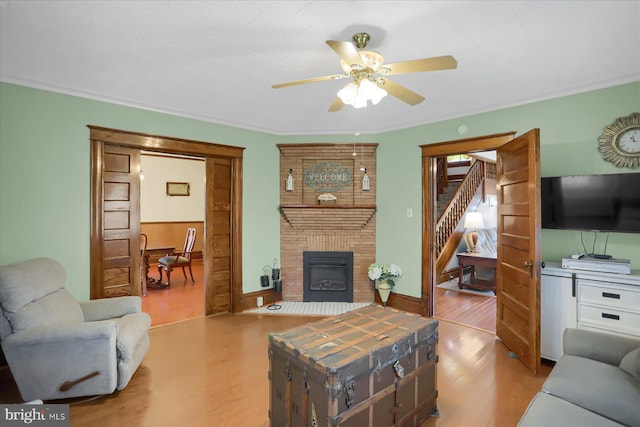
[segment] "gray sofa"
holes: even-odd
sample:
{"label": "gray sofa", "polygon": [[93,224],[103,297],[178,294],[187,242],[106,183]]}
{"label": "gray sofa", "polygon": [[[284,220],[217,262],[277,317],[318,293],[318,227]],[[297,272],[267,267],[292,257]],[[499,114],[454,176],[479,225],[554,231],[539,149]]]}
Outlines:
{"label": "gray sofa", "polygon": [[640,340],[580,329],[566,329],[564,336],[564,354],[557,362],[543,386],[543,390],[535,395],[519,423],[518,427],[550,427],[555,426],[572,427],[590,427],[627,426],[640,427]]}
{"label": "gray sofa", "polygon": [[12,374],[25,401],[40,399],[45,400],[107,394],[125,387],[140,364],[149,347],[150,316],[142,311],[140,297],[123,297],[79,302],[65,289],[66,273],[61,264],[49,258],[39,258],[0,267],[0,342]]}

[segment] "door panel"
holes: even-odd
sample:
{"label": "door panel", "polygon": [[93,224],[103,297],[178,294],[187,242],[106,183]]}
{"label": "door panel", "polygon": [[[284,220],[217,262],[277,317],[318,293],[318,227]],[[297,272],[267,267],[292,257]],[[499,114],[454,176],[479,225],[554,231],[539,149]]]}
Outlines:
{"label": "door panel", "polygon": [[207,281],[211,281],[210,286],[207,286],[206,303],[206,315],[231,311],[232,297],[231,291],[232,269],[231,259],[232,255],[231,239],[232,227],[231,209],[232,191],[232,163],[230,159],[224,159],[208,158],[206,162],[207,196],[207,220],[205,224],[206,243],[205,250],[206,255],[205,262],[205,276]]}
{"label": "door panel", "polygon": [[100,172],[94,177],[93,198],[103,208],[93,210],[94,222],[97,226],[97,234],[92,240],[92,276],[91,299],[128,295],[139,295],[140,268],[139,239],[139,177],[140,159],[139,150],[113,146],[93,141],[93,160]]}
{"label": "door panel", "polygon": [[540,206],[539,130],[535,129],[500,147],[497,152],[498,238],[498,262],[496,274],[497,288],[497,308],[496,333],[503,342],[532,372],[537,373],[540,368],[540,253]]}

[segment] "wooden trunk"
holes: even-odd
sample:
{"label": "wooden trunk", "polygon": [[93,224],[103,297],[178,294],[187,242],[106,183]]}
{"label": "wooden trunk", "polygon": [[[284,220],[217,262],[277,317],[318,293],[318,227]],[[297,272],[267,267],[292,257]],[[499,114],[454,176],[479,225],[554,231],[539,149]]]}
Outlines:
{"label": "wooden trunk", "polygon": [[437,413],[436,366],[437,361],[438,321],[413,314],[373,304],[364,308],[281,332],[269,334],[270,382],[270,426],[275,427],[361,427],[418,426],[431,415]]}

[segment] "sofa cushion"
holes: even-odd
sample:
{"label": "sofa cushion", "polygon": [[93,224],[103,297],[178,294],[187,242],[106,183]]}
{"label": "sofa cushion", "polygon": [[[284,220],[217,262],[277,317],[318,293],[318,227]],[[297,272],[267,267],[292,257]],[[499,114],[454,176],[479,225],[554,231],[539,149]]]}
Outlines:
{"label": "sofa cushion", "polygon": [[518,427],[550,427],[554,426],[573,427],[610,427],[619,426],[619,424],[592,412],[556,397],[542,392],[538,392],[525,411],[523,416],[518,424]]}
{"label": "sofa cushion", "polygon": [[626,372],[640,382],[640,346],[630,352],[625,356],[623,358],[620,364],[620,369]]}
{"label": "sofa cushion", "polygon": [[497,231],[495,228],[479,229],[478,232],[479,237],[478,242],[478,252],[490,252],[494,253],[497,252]]}
{"label": "sofa cushion", "polygon": [[640,383],[618,367],[576,356],[563,355],[558,361],[543,386],[543,391],[620,423],[627,425],[640,425],[640,411],[638,411],[638,402],[640,402]]}
{"label": "sofa cushion", "polygon": [[181,256],[167,256],[160,258],[158,262],[161,264],[168,265],[172,265],[178,263],[185,264],[189,262],[189,259],[186,258]]}

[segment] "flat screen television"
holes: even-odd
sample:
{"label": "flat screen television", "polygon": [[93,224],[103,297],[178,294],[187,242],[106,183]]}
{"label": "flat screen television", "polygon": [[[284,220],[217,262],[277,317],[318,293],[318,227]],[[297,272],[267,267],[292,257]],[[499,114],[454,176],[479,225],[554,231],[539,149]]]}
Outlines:
{"label": "flat screen television", "polygon": [[627,173],[623,174],[593,175],[555,177],[541,177],[541,216],[542,228],[609,232],[640,233],[640,173]]}

